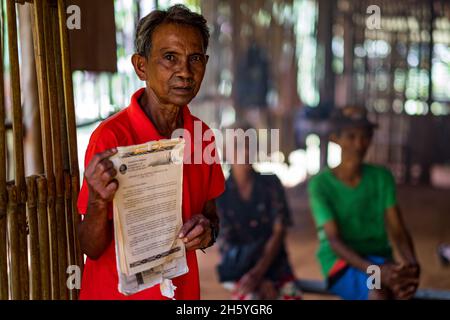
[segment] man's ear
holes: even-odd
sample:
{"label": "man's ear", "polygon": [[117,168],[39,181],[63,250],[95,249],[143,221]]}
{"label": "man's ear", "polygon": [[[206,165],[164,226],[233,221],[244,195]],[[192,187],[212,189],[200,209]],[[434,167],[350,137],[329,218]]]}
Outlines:
{"label": "man's ear", "polygon": [[136,53],[132,55],[131,59],[135,72],[141,81],[145,81],[147,80],[147,76],[145,72],[146,62],[147,64],[146,58]]}
{"label": "man's ear", "polygon": [[209,55],[206,55],[206,65],[208,63],[209,59]]}

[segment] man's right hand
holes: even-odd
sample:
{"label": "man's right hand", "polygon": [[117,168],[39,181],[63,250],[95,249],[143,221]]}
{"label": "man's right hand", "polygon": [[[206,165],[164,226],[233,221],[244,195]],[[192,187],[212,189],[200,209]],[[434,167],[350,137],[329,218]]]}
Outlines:
{"label": "man's right hand", "polygon": [[400,267],[398,265],[390,263],[387,263],[380,266],[381,274],[381,283],[385,286],[390,289],[392,289],[398,279],[398,272],[400,271]]}
{"label": "man's right hand", "polygon": [[113,148],[100,153],[95,154],[92,158],[86,169],[84,174],[89,190],[89,204],[96,206],[98,208],[106,208],[107,204],[113,200],[116,191],[118,187],[118,183],[115,179],[117,172],[114,167],[113,163],[109,159],[110,157],[117,153],[117,149]]}
{"label": "man's right hand", "polygon": [[381,283],[385,286],[390,289],[396,298],[402,299],[406,299],[411,298],[417,288],[418,284],[418,275],[416,271],[413,267],[399,265],[397,264],[388,263],[380,266],[381,270]]}
{"label": "man's right hand", "polygon": [[117,149],[111,149],[100,153],[95,154],[85,170],[85,177],[89,192],[89,197],[87,211],[83,219],[79,225],[78,232],[81,249],[88,257],[94,260],[98,259],[103,253],[111,242],[113,237],[112,232],[112,223],[108,219],[108,210],[107,206],[113,199],[118,187],[118,183],[114,178],[116,174],[113,164],[108,158],[117,153]]}

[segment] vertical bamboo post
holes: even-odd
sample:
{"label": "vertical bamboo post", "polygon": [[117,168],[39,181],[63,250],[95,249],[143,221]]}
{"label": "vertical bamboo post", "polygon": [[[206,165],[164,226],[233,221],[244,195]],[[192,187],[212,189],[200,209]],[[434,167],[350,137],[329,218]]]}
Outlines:
{"label": "vertical bamboo post", "polygon": [[23,123],[21,106],[20,83],[17,35],[16,12],[15,1],[6,1],[6,8],[8,32],[9,57],[10,61],[10,73],[12,100],[11,103],[13,111],[13,126],[14,148],[15,178],[15,183],[17,187],[17,218],[19,229],[19,240],[20,274],[21,288],[23,292],[22,298],[27,300],[29,296],[29,283],[27,245],[26,222],[26,188],[24,168],[23,137]]}
{"label": "vertical bamboo post", "polygon": [[53,147],[53,154],[54,170],[56,193],[56,221],[57,227],[59,282],[59,298],[66,300],[67,296],[66,277],[67,263],[66,244],[64,196],[64,184],[63,167],[61,149],[61,137],[59,115],[57,95],[57,91],[55,70],[55,59],[53,43],[53,36],[54,28],[52,27],[51,8],[47,0],[43,2],[45,42],[47,61],[47,74],[49,98],[49,103],[51,127],[51,135]]}
{"label": "vertical bamboo post", "polygon": [[78,194],[80,185],[79,178],[78,158],[77,147],[76,123],[73,93],[72,73],[70,65],[70,57],[68,35],[66,24],[66,8],[64,0],[57,0],[58,6],[60,39],[62,63],[62,69],[66,114],[66,120],[69,150],[70,166],[70,172],[72,179],[72,202],[73,224],[77,265],[82,269],[84,264],[83,257],[79,244],[77,234],[77,227],[80,220],[80,215],[78,214],[77,203]]}
{"label": "vertical bamboo post", "polygon": [[[69,258],[69,265],[76,265],[75,254],[74,241],[73,226],[73,221],[72,202],[71,177],[69,172],[65,172],[64,176],[65,188],[65,193],[66,215],[66,225],[67,239]],[[69,294],[71,300],[77,300],[77,294],[76,290],[70,290]]]}
{"label": "vertical bamboo post", "polygon": [[[7,202],[5,194],[2,193],[0,201],[1,202],[0,207],[0,300],[8,300],[8,282],[7,259],[7,223],[6,204]],[[2,185],[2,190],[4,185],[6,191],[6,183],[0,182]],[[3,170],[4,167],[0,168]]]}
{"label": "vertical bamboo post", "polygon": [[46,300],[51,299],[51,294],[50,255],[49,232],[47,204],[47,184],[46,179],[43,175],[37,178],[38,209],[38,220],[40,257],[41,291],[41,295],[42,299]]}
{"label": "vertical bamboo post", "polygon": [[[73,221],[72,199],[71,190],[70,163],[66,120],[64,88],[63,81],[63,71],[62,64],[60,35],[61,31],[58,19],[58,11],[57,6],[52,6],[51,15],[53,30],[53,44],[55,60],[57,93],[58,101],[58,109],[60,113],[59,123],[60,122],[61,149],[64,172],[64,185],[65,207],[66,210],[65,215],[65,229],[67,241],[66,240],[68,259],[68,265],[76,265],[75,252],[75,245]],[[70,290],[69,292],[71,300],[75,300],[77,295],[75,290]]]}
{"label": "vertical bamboo post", "polygon": [[36,176],[31,176],[26,179],[27,185],[27,207],[29,231],[30,239],[29,237],[30,260],[30,299],[35,300],[41,299],[41,284],[40,261],[40,247],[38,231],[37,203],[38,203],[37,195]]}
{"label": "vertical bamboo post", "polygon": [[24,299],[25,298],[22,294],[20,276],[21,278],[20,269],[20,255],[19,248],[20,244],[19,235],[18,212],[18,200],[17,187],[12,184],[7,185],[8,201],[7,213],[8,231],[8,237],[10,261],[9,270],[10,274],[11,288],[11,299],[16,300]]}
{"label": "vertical bamboo post", "polygon": [[[4,194],[2,194],[2,198],[0,200],[1,204],[0,211],[0,300],[8,300],[8,281],[7,260],[7,223],[6,206],[7,200],[6,202],[6,198],[7,197],[3,198]],[[6,190],[6,184],[5,187]]]}
{"label": "vertical bamboo post", "polygon": [[55,180],[53,168],[51,131],[51,127],[49,105],[49,95],[47,79],[47,72],[46,68],[47,64],[43,11],[43,0],[34,0],[33,22],[34,28],[33,27],[34,34],[33,38],[34,42],[38,80],[39,99],[41,120],[42,140],[43,145],[45,173],[47,178],[47,197],[50,251],[50,257],[51,293],[52,299],[59,299],[60,295],[59,284],[59,276],[57,228],[55,206]]}
{"label": "vertical bamboo post", "polygon": [[[8,300],[8,284],[7,261],[7,246],[6,248],[7,241],[6,206],[7,202],[6,179],[6,141],[5,118],[4,84],[3,63],[3,30],[0,30],[0,300]],[[1,9],[0,12],[4,12]]]}

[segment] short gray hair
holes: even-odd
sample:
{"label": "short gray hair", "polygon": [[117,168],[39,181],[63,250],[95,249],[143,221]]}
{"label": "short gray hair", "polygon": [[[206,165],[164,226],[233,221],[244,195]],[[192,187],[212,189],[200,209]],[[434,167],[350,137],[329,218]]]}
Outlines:
{"label": "short gray hair", "polygon": [[135,45],[136,53],[147,58],[150,54],[152,43],[152,34],[159,25],[172,23],[193,26],[199,30],[202,36],[205,54],[209,43],[210,34],[206,19],[201,15],[190,10],[186,6],[179,4],[169,7],[166,11],[160,10],[155,10],[140,20],[138,24],[136,32]]}

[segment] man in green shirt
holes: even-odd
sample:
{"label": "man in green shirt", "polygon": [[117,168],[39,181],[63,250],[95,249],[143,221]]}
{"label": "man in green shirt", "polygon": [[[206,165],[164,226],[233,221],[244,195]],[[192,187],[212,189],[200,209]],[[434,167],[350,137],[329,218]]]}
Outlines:
{"label": "man in green shirt", "polygon": [[[342,153],[340,165],[334,169],[327,168],[311,179],[308,188],[312,212],[316,225],[320,244],[317,256],[321,265],[323,274],[327,280],[329,290],[345,299],[357,300],[376,299],[410,299],[418,288],[420,270],[410,236],[404,225],[397,203],[395,181],[390,171],[380,166],[365,164],[363,160],[369,146],[375,125],[367,119],[365,109],[358,107],[346,107],[335,112],[331,117],[332,129],[330,139],[341,147]],[[379,274],[380,286],[375,280]]]}

